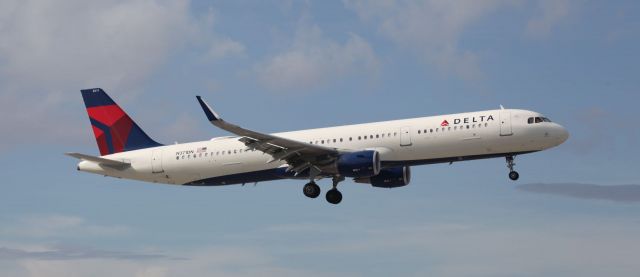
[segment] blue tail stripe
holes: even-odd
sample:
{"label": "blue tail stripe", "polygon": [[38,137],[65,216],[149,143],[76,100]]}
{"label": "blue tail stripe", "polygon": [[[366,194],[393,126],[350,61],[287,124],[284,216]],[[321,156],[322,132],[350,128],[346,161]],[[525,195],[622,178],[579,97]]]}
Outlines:
{"label": "blue tail stripe", "polygon": [[89,108],[99,106],[115,105],[116,104],[102,89],[98,88],[94,88],[92,89],[87,89],[81,90],[82,95],[86,108]]}
{"label": "blue tail stripe", "polygon": [[103,124],[98,121],[93,119],[94,118],[90,118],[91,124],[97,128],[103,131],[105,135],[106,141],[107,146],[109,151],[109,154],[113,154],[115,151],[113,147],[113,142],[111,134],[110,129],[108,126]]}
{"label": "blue tail stripe", "polygon": [[125,151],[129,151],[134,150],[154,147],[163,146],[159,143],[150,138],[138,125],[134,123],[128,137],[124,147],[125,147]]}

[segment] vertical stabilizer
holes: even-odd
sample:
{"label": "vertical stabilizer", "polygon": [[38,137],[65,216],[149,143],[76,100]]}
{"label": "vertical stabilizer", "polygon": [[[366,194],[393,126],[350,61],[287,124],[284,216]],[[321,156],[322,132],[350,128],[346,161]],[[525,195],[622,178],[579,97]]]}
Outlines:
{"label": "vertical stabilizer", "polygon": [[105,155],[146,148],[162,146],[152,139],[100,88],[89,89],[81,90],[82,95],[95,137],[101,155]]}

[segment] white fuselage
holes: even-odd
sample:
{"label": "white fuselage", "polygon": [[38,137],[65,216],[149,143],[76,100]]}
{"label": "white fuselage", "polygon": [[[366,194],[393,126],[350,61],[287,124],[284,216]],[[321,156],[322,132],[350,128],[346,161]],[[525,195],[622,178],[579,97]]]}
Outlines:
{"label": "white fuselage", "polygon": [[[378,150],[383,166],[415,165],[514,155],[538,151],[557,146],[567,139],[569,133],[561,126],[553,122],[528,123],[530,117],[541,117],[539,113],[525,110],[503,109],[370,123],[278,133],[273,135],[281,137],[324,146],[346,151],[369,150]],[[120,170],[101,166],[95,162],[83,161],[78,164],[78,170],[114,177],[169,184],[187,184],[222,185],[279,179],[265,172],[287,165],[282,161],[269,162],[273,157],[256,150],[250,150],[236,137],[220,137],[205,141],[171,145],[125,152],[104,156],[108,159],[126,162],[132,164],[128,169]]]}

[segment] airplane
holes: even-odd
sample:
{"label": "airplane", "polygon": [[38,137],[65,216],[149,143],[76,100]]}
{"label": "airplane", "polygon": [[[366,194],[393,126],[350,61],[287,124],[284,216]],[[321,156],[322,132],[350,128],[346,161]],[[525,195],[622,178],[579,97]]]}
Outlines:
{"label": "airplane", "polygon": [[72,153],[66,155],[79,159],[77,170],[107,176],[148,182],[190,186],[216,186],[253,183],[285,179],[299,179],[308,181],[303,187],[303,195],[316,199],[322,192],[316,181],[330,177],[333,185],[326,193],[326,200],[333,205],[342,202],[342,194],[336,187],[347,178],[379,188],[395,188],[410,184],[412,166],[492,158],[505,158],[510,180],[518,180],[520,174],[514,170],[516,156],[536,152],[557,146],[568,140],[569,134],[565,128],[537,112],[517,109],[500,109],[322,128],[268,134],[244,128],[224,120],[201,96],[195,96],[210,124],[234,135],[213,138],[205,141],[168,145],[160,144],[150,137],[100,88],[80,90],[82,95],[101,156]]}

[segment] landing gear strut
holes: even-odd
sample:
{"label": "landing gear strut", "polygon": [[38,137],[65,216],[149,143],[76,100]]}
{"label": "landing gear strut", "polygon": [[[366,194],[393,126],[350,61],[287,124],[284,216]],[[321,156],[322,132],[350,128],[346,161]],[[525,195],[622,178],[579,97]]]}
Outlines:
{"label": "landing gear strut", "polygon": [[507,166],[509,169],[510,170],[509,175],[508,175],[511,180],[515,181],[519,179],[519,174],[518,172],[514,170],[515,163],[514,160],[514,156],[507,156],[506,158]]}
{"label": "landing gear strut", "polygon": [[338,204],[341,202],[342,198],[342,194],[337,188],[338,183],[344,180],[345,178],[341,176],[334,176],[332,180],[333,182],[333,188],[326,192],[326,199],[329,203],[334,204]]}
{"label": "landing gear strut", "polygon": [[303,187],[303,191],[304,195],[310,198],[316,198],[320,195],[321,191],[320,187],[314,182],[312,181],[308,183]]}

